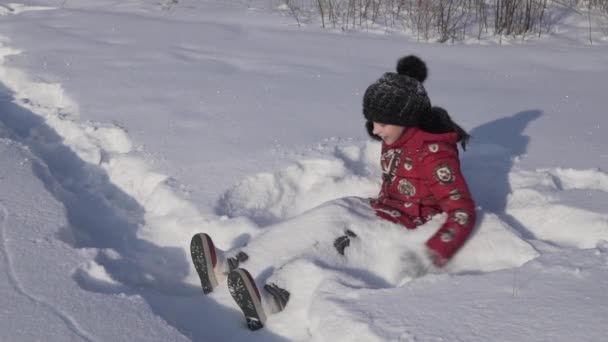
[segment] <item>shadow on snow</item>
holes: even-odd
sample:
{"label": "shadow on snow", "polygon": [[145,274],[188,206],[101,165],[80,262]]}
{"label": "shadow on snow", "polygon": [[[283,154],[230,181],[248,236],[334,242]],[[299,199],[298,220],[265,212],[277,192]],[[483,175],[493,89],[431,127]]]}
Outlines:
{"label": "shadow on snow", "polygon": [[516,113],[511,116],[498,119],[484,124],[473,129],[470,133],[472,137],[471,146],[471,155],[464,153],[462,166],[476,202],[484,211],[493,212],[517,231],[526,239],[535,239],[534,235],[522,224],[506,212],[507,206],[507,197],[512,192],[509,177],[517,158],[526,154],[530,138],[522,133],[529,123],[539,118],[543,113],[538,110],[529,110]]}

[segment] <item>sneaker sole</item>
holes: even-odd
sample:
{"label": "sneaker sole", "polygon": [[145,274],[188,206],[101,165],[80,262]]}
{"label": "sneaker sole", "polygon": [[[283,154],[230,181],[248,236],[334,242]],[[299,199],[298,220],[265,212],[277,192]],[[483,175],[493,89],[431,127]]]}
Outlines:
{"label": "sneaker sole", "polygon": [[212,262],[211,249],[213,245],[209,236],[204,233],[200,233],[192,237],[190,248],[192,260],[199,277],[204,294],[210,293],[219,284],[214,272],[214,268]]}
{"label": "sneaker sole", "polygon": [[257,295],[255,284],[252,284],[252,280],[246,271],[242,269],[237,269],[228,274],[228,288],[230,293],[237,304],[241,309],[245,316],[247,325],[250,330],[257,330],[263,327],[266,321],[266,316],[263,310],[261,302]]}

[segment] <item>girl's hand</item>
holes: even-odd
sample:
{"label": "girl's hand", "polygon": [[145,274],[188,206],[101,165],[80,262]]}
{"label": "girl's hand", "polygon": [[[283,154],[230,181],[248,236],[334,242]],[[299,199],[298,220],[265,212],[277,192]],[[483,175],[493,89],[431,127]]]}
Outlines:
{"label": "girl's hand", "polygon": [[442,257],[440,254],[433,250],[427,247],[426,249],[426,253],[428,257],[431,261],[436,267],[441,268],[447,264],[448,260]]}

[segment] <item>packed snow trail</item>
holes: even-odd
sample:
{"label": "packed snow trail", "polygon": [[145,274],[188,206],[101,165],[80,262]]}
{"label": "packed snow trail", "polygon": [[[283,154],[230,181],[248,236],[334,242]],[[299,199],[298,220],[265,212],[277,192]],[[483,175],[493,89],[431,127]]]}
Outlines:
{"label": "packed snow trail", "polygon": [[[0,283],[0,306],[9,310],[0,311],[1,321],[0,340],[52,340],[60,341],[105,340],[119,341],[145,339],[159,341],[186,339],[154,313],[150,312],[150,307],[144,296],[146,292],[128,291],[116,295],[100,294],[84,290],[76,281],[74,271],[95,258],[95,249],[75,248],[61,240],[70,230],[64,205],[54,198],[49,190],[55,186],[43,161],[31,153],[27,146],[15,141],[4,125],[4,115],[0,124],[0,153],[3,163],[0,176],[0,199],[5,209],[2,243],[7,256],[0,263],[0,268],[5,275]],[[0,111],[4,114],[11,110],[10,106],[0,101]],[[123,318],[119,322],[100,319],[106,315]]]}
{"label": "packed snow trail", "polygon": [[[148,226],[156,223],[155,230],[170,229],[176,224],[168,226],[166,221],[193,220],[196,227],[205,222],[191,205],[174,194],[166,176],[149,171],[143,160],[137,156],[124,130],[117,126],[98,123],[77,123],[78,108],[65,94],[60,85],[32,82],[22,72],[0,65],[0,75],[5,83],[12,91],[15,104],[3,116],[4,123],[16,138],[31,149],[48,166],[54,185],[49,187],[49,191],[67,206],[69,218],[75,230],[71,237],[66,235],[66,242],[75,244],[77,248],[90,247],[101,248],[100,260],[109,253],[105,249],[117,251],[125,257],[115,276],[130,275],[122,281],[138,284],[165,282],[167,286],[175,286],[188,270],[184,255],[182,266],[165,267],[162,260],[177,260],[178,255],[171,251],[171,241],[163,241],[166,247],[163,252],[145,239]],[[173,242],[173,246],[181,248],[190,235],[187,231]],[[19,52],[5,48],[7,55]],[[105,258],[108,265],[113,262]]]}

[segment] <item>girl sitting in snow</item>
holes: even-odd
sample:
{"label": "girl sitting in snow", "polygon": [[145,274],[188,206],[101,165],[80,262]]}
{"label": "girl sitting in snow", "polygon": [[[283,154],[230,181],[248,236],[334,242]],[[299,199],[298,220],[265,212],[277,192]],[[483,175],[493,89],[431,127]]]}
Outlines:
{"label": "girl sitting in snow", "polygon": [[[397,62],[397,73],[388,72],[367,88],[363,100],[363,112],[368,133],[373,138],[382,141],[381,157],[382,185],[378,197],[369,203],[377,216],[413,230],[438,214],[445,213],[445,220],[440,227],[426,242],[423,265],[416,273],[424,272],[431,266],[442,268],[463,245],[475,226],[475,205],[460,169],[457,142],[465,149],[469,135],[453,121],[444,109],[432,106],[422,84],[428,75],[425,63],[416,56],[406,56]],[[242,251],[230,256],[215,247],[209,235],[203,233],[193,236],[191,243],[191,253],[194,265],[199,275],[204,293],[209,293],[217,286],[226,274],[230,293],[244,314],[249,328],[254,331],[265,324],[267,314],[282,311],[289,299],[291,293],[273,283],[265,285],[261,292],[250,273],[239,266],[248,260],[248,255]],[[343,255],[353,239],[357,239],[357,233],[347,230],[333,242],[337,254]]]}

